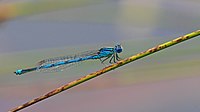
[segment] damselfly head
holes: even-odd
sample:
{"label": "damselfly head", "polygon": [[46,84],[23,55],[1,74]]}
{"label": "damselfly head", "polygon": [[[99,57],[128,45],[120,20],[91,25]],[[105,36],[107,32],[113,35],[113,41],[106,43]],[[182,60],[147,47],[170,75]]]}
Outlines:
{"label": "damselfly head", "polygon": [[122,46],[118,44],[118,45],[115,46],[115,50],[117,53],[121,53],[123,48],[122,47]]}

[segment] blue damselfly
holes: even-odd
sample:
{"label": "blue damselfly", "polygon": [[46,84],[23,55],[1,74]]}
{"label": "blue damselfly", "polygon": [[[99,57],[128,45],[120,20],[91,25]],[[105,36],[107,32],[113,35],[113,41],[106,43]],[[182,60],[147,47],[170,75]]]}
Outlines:
{"label": "blue damselfly", "polygon": [[92,60],[99,59],[101,62],[102,63],[108,59],[110,58],[109,63],[112,63],[120,60],[118,53],[121,53],[122,51],[122,47],[121,45],[117,45],[114,47],[105,47],[101,48],[98,50],[87,51],[82,53],[70,56],[54,57],[56,58],[45,59],[41,61],[38,62],[36,67],[24,69],[19,69],[14,72],[16,75],[20,75],[28,72],[37,71],[53,71],[51,70],[57,71],[62,70],[72,65],[72,64],[88,60]]}

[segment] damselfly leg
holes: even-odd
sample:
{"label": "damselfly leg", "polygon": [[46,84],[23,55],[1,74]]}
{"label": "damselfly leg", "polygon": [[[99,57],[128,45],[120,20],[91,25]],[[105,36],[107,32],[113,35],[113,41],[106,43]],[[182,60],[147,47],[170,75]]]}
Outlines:
{"label": "damselfly leg", "polygon": [[122,60],[121,59],[116,52],[116,60],[118,61]]}

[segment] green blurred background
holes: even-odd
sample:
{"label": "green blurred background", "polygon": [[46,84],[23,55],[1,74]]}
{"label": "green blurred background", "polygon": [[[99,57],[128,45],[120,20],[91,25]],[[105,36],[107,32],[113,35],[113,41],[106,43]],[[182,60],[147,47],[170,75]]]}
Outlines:
{"label": "green blurred background", "polygon": [[[17,69],[35,66],[35,63],[42,59],[58,56],[73,54],[88,50],[98,49],[104,46],[113,46],[118,43],[122,44],[124,49],[120,56],[121,58],[125,58],[143,51],[147,49],[175,38],[199,29],[200,27],[200,14],[199,10],[200,4],[200,0],[59,0],[55,1],[51,0],[14,0],[16,1],[1,0],[0,3],[0,97],[0,111],[4,112],[12,108],[31,100],[67,83],[104,67],[99,61],[89,61],[74,66],[62,72],[48,73],[39,73],[35,72],[20,76],[16,76],[13,72]],[[56,111],[61,112],[103,112],[196,112],[200,112],[200,45],[200,38],[198,37],[177,45],[129,64],[71,89],[23,110],[25,112],[43,112],[45,111],[52,112]]]}

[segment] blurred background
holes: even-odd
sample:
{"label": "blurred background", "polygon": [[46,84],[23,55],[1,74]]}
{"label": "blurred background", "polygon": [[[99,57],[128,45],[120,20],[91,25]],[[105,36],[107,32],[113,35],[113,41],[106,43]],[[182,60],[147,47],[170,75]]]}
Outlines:
{"label": "blurred background", "polygon": [[[17,69],[31,67],[35,66],[35,63],[42,59],[58,56],[67,55],[100,48],[104,46],[113,46],[118,43],[122,44],[124,49],[120,56],[121,58],[125,58],[143,51],[147,49],[175,38],[191,32],[200,29],[200,14],[199,10],[200,4],[200,0],[55,0],[1,0],[0,3],[0,111],[3,112],[20,105],[67,83],[106,66],[97,61],[88,61],[74,66],[62,72],[48,73],[40,73],[34,72],[20,76],[16,76],[13,72]],[[58,112],[121,112],[200,112],[200,55],[200,38],[198,37],[182,43],[129,64],[80,85],[62,93],[22,110],[22,112],[42,112],[46,111],[51,112],[57,111]]]}

